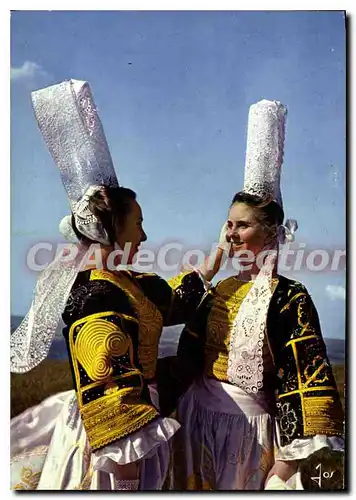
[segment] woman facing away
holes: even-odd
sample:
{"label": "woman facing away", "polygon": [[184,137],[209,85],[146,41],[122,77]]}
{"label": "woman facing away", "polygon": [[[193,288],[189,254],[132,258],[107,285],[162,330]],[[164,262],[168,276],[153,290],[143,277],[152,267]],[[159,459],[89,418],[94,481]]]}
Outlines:
{"label": "woman facing away", "polygon": [[[89,199],[89,209],[102,223],[112,245],[100,247],[103,268],[99,269],[93,264],[80,271],[73,285],[62,316],[66,326],[63,331],[67,346],[75,390],[51,397],[38,406],[15,418],[12,423],[11,439],[17,456],[22,447],[35,454],[33,439],[37,447],[48,445],[42,470],[37,470],[38,484],[36,489],[123,489],[127,488],[160,489],[164,480],[168,461],[168,442],[179,426],[173,419],[160,417],[154,383],[159,340],[163,327],[184,322],[193,312],[205,292],[203,282],[195,271],[184,273],[167,282],[153,274],[128,271],[109,271],[106,262],[116,243],[123,249],[128,241],[131,247],[128,263],[132,260],[141,242],[147,240],[142,225],[142,213],[133,191],[122,187],[114,188],[102,187]],[[17,457],[12,456],[12,484],[15,489],[24,486],[17,474],[24,465]],[[89,246],[90,242],[81,239],[81,243]],[[80,235],[74,224],[74,230]]]}
{"label": "woman facing away", "polygon": [[[279,182],[283,155],[285,108],[278,102],[264,100],[250,107],[244,188],[233,197],[228,216],[228,239],[244,270],[236,276],[224,279],[211,288],[198,307],[194,318],[187,323],[181,335],[176,357],[158,360],[158,388],[162,413],[174,415],[182,426],[173,439],[173,455],[170,488],[182,490],[225,490],[302,489],[301,472],[312,455],[320,449],[334,450],[339,460],[337,475],[342,475],[343,430],[343,412],[321,331],[317,312],[305,285],[277,274],[277,260],[279,243],[292,240],[296,222],[288,221],[283,225],[284,214]],[[322,487],[330,488],[331,481],[322,477]],[[310,473],[318,477],[318,468]],[[339,476],[339,488],[344,478]]]}
{"label": "woman facing away", "polygon": [[[61,317],[66,325],[63,330],[73,378],[74,390],[55,395],[13,419],[11,423],[11,489],[69,490],[78,489],[146,490],[161,489],[168,469],[169,441],[180,425],[173,419],[161,417],[154,385],[159,341],[163,326],[186,322],[194,312],[205,292],[205,278],[210,279],[216,271],[203,266],[200,271],[185,272],[167,282],[154,274],[114,269],[120,262],[120,254],[112,261],[113,250],[130,245],[128,265],[147,236],[142,228],[143,216],[134,191],[119,186],[88,84],[72,80],[37,92],[32,96],[37,120],[61,174],[69,199],[73,216],[66,220],[67,233],[77,236],[78,255],[71,261],[59,259],[47,268],[39,278],[29,314],[11,338],[11,370],[22,373],[28,371],[45,359]],[[96,243],[102,267],[87,259],[91,243]]]}

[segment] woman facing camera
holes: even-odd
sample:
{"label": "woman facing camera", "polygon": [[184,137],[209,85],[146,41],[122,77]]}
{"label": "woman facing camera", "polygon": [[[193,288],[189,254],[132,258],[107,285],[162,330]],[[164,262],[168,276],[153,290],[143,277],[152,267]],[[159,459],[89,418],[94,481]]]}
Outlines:
{"label": "woman facing camera", "polygon": [[[167,377],[160,382],[163,405],[165,384],[176,384],[176,417],[182,426],[173,439],[172,489],[187,490],[248,490],[301,488],[299,471],[309,456],[322,449],[343,450],[343,412],[322,335],[317,312],[305,285],[277,274],[277,262],[279,243],[292,238],[292,230],[297,225],[290,222],[283,225],[284,215],[279,185],[282,154],[285,108],[278,102],[263,101],[251,107],[250,111],[244,189],[235,195],[229,210],[227,238],[237,259],[241,259],[242,272],[221,281],[209,291],[197,309],[195,316],[185,327],[180,338],[177,356],[168,363],[163,360],[159,370],[170,375],[173,381],[169,382]],[[174,397],[171,393],[171,411],[174,406]]]}

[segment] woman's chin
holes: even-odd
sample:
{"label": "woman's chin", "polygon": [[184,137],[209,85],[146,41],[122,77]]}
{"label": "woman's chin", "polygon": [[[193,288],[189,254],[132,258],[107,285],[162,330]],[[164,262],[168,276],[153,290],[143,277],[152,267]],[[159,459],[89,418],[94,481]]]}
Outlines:
{"label": "woman's chin", "polygon": [[244,244],[243,242],[239,244],[235,243],[232,243],[232,247],[234,251],[238,251],[242,249],[244,249]]}
{"label": "woman's chin", "polygon": [[241,256],[245,256],[241,254],[243,254],[247,251],[246,250],[243,246],[244,245],[232,245],[232,247],[233,257],[238,258]]}
{"label": "woman's chin", "polygon": [[139,256],[139,252],[137,251],[134,252],[129,254],[127,262],[128,265],[132,265],[137,264]]}

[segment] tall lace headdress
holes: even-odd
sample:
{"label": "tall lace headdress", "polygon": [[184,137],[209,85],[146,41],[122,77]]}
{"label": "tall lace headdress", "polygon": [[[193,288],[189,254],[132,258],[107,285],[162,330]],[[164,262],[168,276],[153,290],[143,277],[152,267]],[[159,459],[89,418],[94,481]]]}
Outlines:
{"label": "tall lace headdress", "polygon": [[[277,255],[278,239],[267,249],[269,252],[261,269],[240,307],[233,324],[230,339],[228,366],[228,379],[232,383],[251,393],[256,393],[263,386],[263,363],[262,352],[269,304],[272,296],[272,275]],[[262,100],[251,106],[249,111],[246,155],[245,164],[244,192],[277,202],[283,209],[280,185],[280,176],[283,159],[285,131],[285,126],[287,111],[286,107],[277,101]]]}
{"label": "tall lace headdress", "polygon": [[261,100],[257,103],[252,105],[249,110],[248,122],[247,143],[245,162],[244,192],[264,198],[269,198],[275,201],[283,208],[280,186],[280,176],[284,152],[285,126],[287,112],[287,108],[278,101]]}
{"label": "tall lace headdress", "polygon": [[[65,187],[78,230],[91,240],[105,244],[109,243],[106,232],[94,214],[90,212],[88,202],[91,195],[105,186],[115,187],[119,185],[99,115],[88,83],[84,81],[70,80],[31,93],[35,116],[47,146],[60,172],[61,179]],[[20,325],[11,336],[10,345],[10,367],[12,372],[22,373],[31,370],[46,358],[58,326],[72,287],[82,263],[86,257],[87,247],[78,243],[76,258],[69,261],[62,255],[49,264],[39,277],[36,285],[30,310]],[[62,230],[68,231],[70,215],[61,222]]]}

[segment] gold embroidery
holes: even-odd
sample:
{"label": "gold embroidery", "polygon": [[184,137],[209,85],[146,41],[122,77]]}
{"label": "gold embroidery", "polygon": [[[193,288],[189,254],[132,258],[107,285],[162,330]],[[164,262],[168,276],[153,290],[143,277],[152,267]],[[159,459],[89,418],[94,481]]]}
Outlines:
{"label": "gold embroidery", "polygon": [[187,270],[189,271],[184,271],[176,276],[173,277],[166,281],[172,290],[174,290],[180,286],[182,285],[183,278],[189,274],[190,274],[195,271],[193,271]]}
{"label": "gold embroidery", "polygon": [[[304,371],[304,375],[306,379],[305,383],[303,385],[304,387],[308,386],[311,382],[313,382],[324,368],[328,367],[328,363],[326,361],[323,356],[317,355],[313,360],[313,362],[311,368],[315,370],[311,375],[312,376],[309,376],[309,372],[310,366],[307,366]],[[323,378],[319,378],[317,381],[321,383],[325,382],[330,379],[327,373],[325,373]],[[320,366],[316,369],[316,365],[318,361],[322,361],[321,362]]]}
{"label": "gold embroidery", "polygon": [[[287,344],[292,346],[293,354],[296,366],[298,383],[298,389],[277,396],[279,400],[288,396],[299,393],[300,397],[303,425],[303,431],[305,436],[313,436],[317,434],[338,435],[342,435],[342,427],[343,429],[342,419],[343,413],[340,405],[337,404],[337,389],[333,386],[318,386],[310,387],[309,384],[316,381],[322,383],[328,380],[327,372],[323,378],[317,379],[318,376],[327,365],[324,361],[310,376],[309,371],[310,366],[306,367],[303,373],[306,379],[304,383],[302,381],[297,348],[297,342],[316,337],[315,334],[307,337],[292,340]],[[332,391],[333,395],[321,396],[312,396],[306,393],[314,392],[317,391]],[[322,356],[316,356],[313,360],[314,367],[317,361],[323,360]]]}
{"label": "gold embroidery", "polygon": [[233,323],[242,302],[246,296],[252,285],[252,282],[244,282],[237,280],[234,276],[224,280],[217,285],[212,307],[207,322],[207,338],[204,355],[205,361],[205,375],[213,377],[221,381],[228,381],[227,375],[228,363],[228,353],[230,342],[230,334]]}
{"label": "gold embroidery", "polygon": [[175,290],[180,286],[181,286],[184,278],[189,274],[195,273],[193,272],[195,271],[188,270],[182,272],[176,276],[173,277],[168,280],[167,279],[167,283],[171,289],[172,290],[170,300],[170,304],[169,309],[166,316],[166,325],[169,325],[171,321],[171,316],[174,309],[175,294]]}
{"label": "gold embroidery", "polygon": [[157,275],[156,273],[152,273],[146,272],[142,274],[132,274],[129,270],[128,273],[136,279],[145,278],[148,276],[153,276],[157,277]]}
{"label": "gold embroidery", "polygon": [[208,332],[207,343],[211,342],[213,344],[229,347],[230,339],[230,333],[232,325],[240,306],[246,296],[252,285],[252,282],[245,283],[237,280],[233,277],[224,280],[217,285],[216,292],[211,310],[208,319]]}
{"label": "gold embroidery", "polygon": [[[134,376],[134,375],[138,376],[142,379],[142,373],[140,370],[131,368],[117,363],[119,367],[123,367],[130,370],[129,372],[118,375],[110,378],[108,383],[104,386],[106,387],[108,384],[112,384],[116,381],[122,380],[122,379],[130,377],[130,378]],[[94,382],[86,385],[82,385],[80,389],[80,394],[94,388],[103,386],[103,382]],[[117,384],[114,385],[117,387]]]}
{"label": "gold embroidery", "polygon": [[304,309],[306,309],[306,304],[303,302],[298,304],[298,311],[297,315],[298,319],[298,323],[302,328],[300,335],[304,335],[305,332],[308,331],[313,334],[315,334],[315,328],[310,325],[309,316],[308,312]]}
{"label": "gold embroidery", "polygon": [[280,394],[278,395],[278,399],[279,399],[295,394],[302,394],[317,391],[328,391],[333,390],[331,391],[336,391],[335,387],[331,386],[322,386],[318,387],[307,387],[303,389],[297,389],[286,393]]}
{"label": "gold embroidery", "polygon": [[48,446],[37,446],[37,447],[27,450],[24,451],[11,457],[10,464],[17,462],[25,458],[37,456],[46,455],[48,451]]}
{"label": "gold embroidery", "polygon": [[[78,389],[77,394],[78,406],[85,429],[92,449],[96,449],[137,430],[158,415],[156,409],[140,399],[143,387],[143,379],[142,374],[134,365],[132,341],[118,326],[104,319],[117,316],[113,311],[103,313],[97,313],[75,322],[70,329],[69,338],[70,349],[73,356],[73,367]],[[112,377],[113,370],[111,363],[115,357],[120,357],[128,353],[130,361],[125,368],[129,372]],[[99,387],[104,389],[104,395],[100,392],[93,400],[84,402],[83,396],[90,389],[94,388],[95,384]],[[94,382],[86,385],[80,386],[79,362],[87,374]],[[119,387],[115,381],[128,379],[128,387]],[[132,386],[129,379],[135,376],[140,381],[139,386]]]}
{"label": "gold embroidery", "polygon": [[[283,312],[286,310],[288,310],[292,304],[293,303],[294,303],[296,299],[302,296],[305,296],[306,298],[306,293],[304,292],[300,292],[293,296],[291,300],[282,308],[280,312],[282,313]],[[289,292],[290,294],[292,290],[289,290]]]}
{"label": "gold embroidery", "polygon": [[218,345],[213,346],[212,344],[208,344],[205,348],[204,359],[205,367],[204,371],[206,376],[215,378],[218,380],[227,382],[228,380],[227,376],[228,362],[228,353],[226,349],[225,352],[222,352],[222,347]]}
{"label": "gold embroidery", "polygon": [[41,472],[34,472],[32,468],[29,466],[25,467],[21,467],[21,475],[20,482],[15,485],[12,489],[17,490],[35,490],[39,482],[41,474]]}
{"label": "gold embroidery", "polygon": [[[310,333],[315,334],[315,328],[310,325],[309,316],[305,309],[306,306],[305,301],[297,304],[297,317],[298,325],[302,328],[299,335],[303,336],[306,331],[310,331]],[[295,302],[298,298],[302,297],[306,300],[308,296],[305,292],[299,292],[293,296],[291,300],[281,309],[281,313],[290,308],[291,304]],[[292,340],[297,340],[296,338]]]}
{"label": "gold embroidery", "polygon": [[302,388],[302,384],[300,370],[299,361],[297,353],[297,351],[295,343],[293,343],[292,346],[293,353],[295,360],[297,373],[298,385],[299,388]]}
{"label": "gold embroidery", "polygon": [[113,368],[111,362],[111,357],[120,357],[126,354],[130,346],[130,342],[128,336],[121,331],[117,326],[112,323],[100,318],[87,321],[80,330],[75,342],[75,353],[78,360],[86,371],[90,378],[94,381],[103,381],[113,374]]}
{"label": "gold embroidery", "polygon": [[342,421],[340,413],[335,406],[335,399],[331,396],[317,396],[319,397],[304,398],[304,411],[305,417],[304,434],[307,436],[313,436],[317,434],[338,435],[342,435]]}
{"label": "gold embroidery", "polygon": [[[236,277],[230,277],[220,282],[217,286],[211,310],[208,317],[207,326],[207,337],[204,354],[205,362],[205,369],[204,373],[208,376],[213,377],[221,381],[228,382],[227,372],[228,368],[228,361],[230,345],[230,336],[234,321],[238,313],[241,304],[247,295],[253,285],[252,281],[246,282],[236,279]],[[263,354],[264,362],[274,365],[274,357],[266,334],[263,345]],[[273,278],[271,288],[273,294],[278,284],[278,278]]]}
{"label": "gold embroidery", "polygon": [[[133,346],[130,338],[120,330],[117,326],[102,318],[114,317],[118,317],[117,313],[110,311],[96,313],[78,320],[72,324],[69,333],[69,343],[72,356],[73,368],[78,389],[77,393],[78,407],[83,406],[82,393],[95,387],[101,386],[104,381],[109,379],[112,373],[111,360],[111,356],[117,356],[116,352],[120,352],[122,355],[128,352],[130,357],[130,366],[124,368],[130,369],[130,376],[138,375],[143,376],[134,366],[133,353]],[[85,386],[81,385],[78,360],[90,378],[95,381]],[[121,375],[111,378],[111,381],[121,378]],[[105,341],[107,333],[109,337],[109,342]],[[126,352],[123,352],[123,347],[122,340],[124,344]],[[77,334],[76,340],[74,342],[74,334]],[[84,335],[81,334],[84,329]],[[115,342],[119,339],[119,343]]]}
{"label": "gold embroidery", "polygon": [[142,291],[124,272],[116,273],[115,274],[108,271],[98,270],[92,270],[90,280],[105,280],[114,284],[123,290],[128,297],[131,305],[137,315],[139,327],[139,338],[138,357],[143,370],[144,377],[149,380],[155,376],[158,353],[158,346],[163,324],[163,319],[161,314],[157,307],[144,295]]}
{"label": "gold embroidery", "polygon": [[301,337],[293,339],[292,339],[285,344],[286,347],[290,345],[292,345],[298,342],[308,340],[314,338],[318,338],[318,336],[316,335],[311,335],[307,336]]}
{"label": "gold embroidery", "polygon": [[[299,362],[296,345],[297,344],[293,343],[292,346],[293,353],[296,365],[298,384],[298,388],[302,390],[302,385],[300,369]],[[305,422],[304,403],[304,399],[302,393],[300,398],[301,404],[301,409],[303,422]]]}
{"label": "gold embroidery", "polygon": [[89,402],[79,409],[92,450],[100,448],[113,441],[114,441],[134,432],[158,416],[157,410],[152,406],[142,402],[138,398],[142,389],[128,387],[109,394],[102,398]]}

